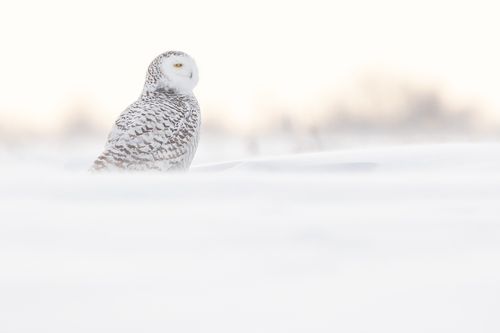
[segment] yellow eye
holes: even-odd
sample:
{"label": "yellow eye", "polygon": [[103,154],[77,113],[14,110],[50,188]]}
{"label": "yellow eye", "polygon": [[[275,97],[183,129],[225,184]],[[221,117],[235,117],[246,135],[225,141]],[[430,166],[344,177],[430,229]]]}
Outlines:
{"label": "yellow eye", "polygon": [[183,67],[183,64],[181,63],[177,63],[173,65],[175,66],[173,67],[179,68]]}

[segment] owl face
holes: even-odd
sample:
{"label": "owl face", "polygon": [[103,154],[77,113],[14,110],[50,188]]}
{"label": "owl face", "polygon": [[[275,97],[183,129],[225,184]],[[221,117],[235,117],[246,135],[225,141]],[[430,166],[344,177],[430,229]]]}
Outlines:
{"label": "owl face", "polygon": [[198,81],[198,70],[196,64],[192,58],[186,54],[181,53],[167,54],[162,59],[160,66],[164,82],[163,81],[163,86],[169,88],[176,89],[183,92],[192,92]]}

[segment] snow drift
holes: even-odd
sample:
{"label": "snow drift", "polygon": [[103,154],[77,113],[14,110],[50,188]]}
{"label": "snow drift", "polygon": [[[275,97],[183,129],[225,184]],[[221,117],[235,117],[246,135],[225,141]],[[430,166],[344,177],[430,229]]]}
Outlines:
{"label": "snow drift", "polygon": [[500,144],[455,144],[343,151],[201,165],[186,174],[127,174],[89,175],[83,166],[75,171],[53,171],[4,157],[0,191],[0,331],[8,333],[41,332],[274,332],[498,332],[500,305]]}

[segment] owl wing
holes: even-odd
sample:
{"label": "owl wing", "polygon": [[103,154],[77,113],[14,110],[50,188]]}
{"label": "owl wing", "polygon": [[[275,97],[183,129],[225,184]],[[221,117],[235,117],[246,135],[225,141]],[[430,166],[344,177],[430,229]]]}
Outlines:
{"label": "owl wing", "polygon": [[96,170],[112,168],[132,169],[155,168],[154,162],[158,160],[172,160],[173,162],[184,154],[183,149],[178,149],[177,136],[182,134],[186,110],[184,110],[178,105],[167,103],[157,104],[138,101],[131,105],[120,115],[110,133],[104,151],[94,163],[92,169]]}

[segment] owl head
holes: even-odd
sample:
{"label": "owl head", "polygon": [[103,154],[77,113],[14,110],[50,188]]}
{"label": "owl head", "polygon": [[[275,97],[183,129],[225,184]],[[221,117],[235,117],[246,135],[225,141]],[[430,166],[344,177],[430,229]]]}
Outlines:
{"label": "owl head", "polygon": [[191,94],[198,81],[198,69],[194,60],[186,53],[178,51],[171,51],[161,54],[153,60],[149,66],[146,78],[146,82],[144,88],[145,93],[155,91],[159,89],[171,90],[175,90],[181,93]]}

